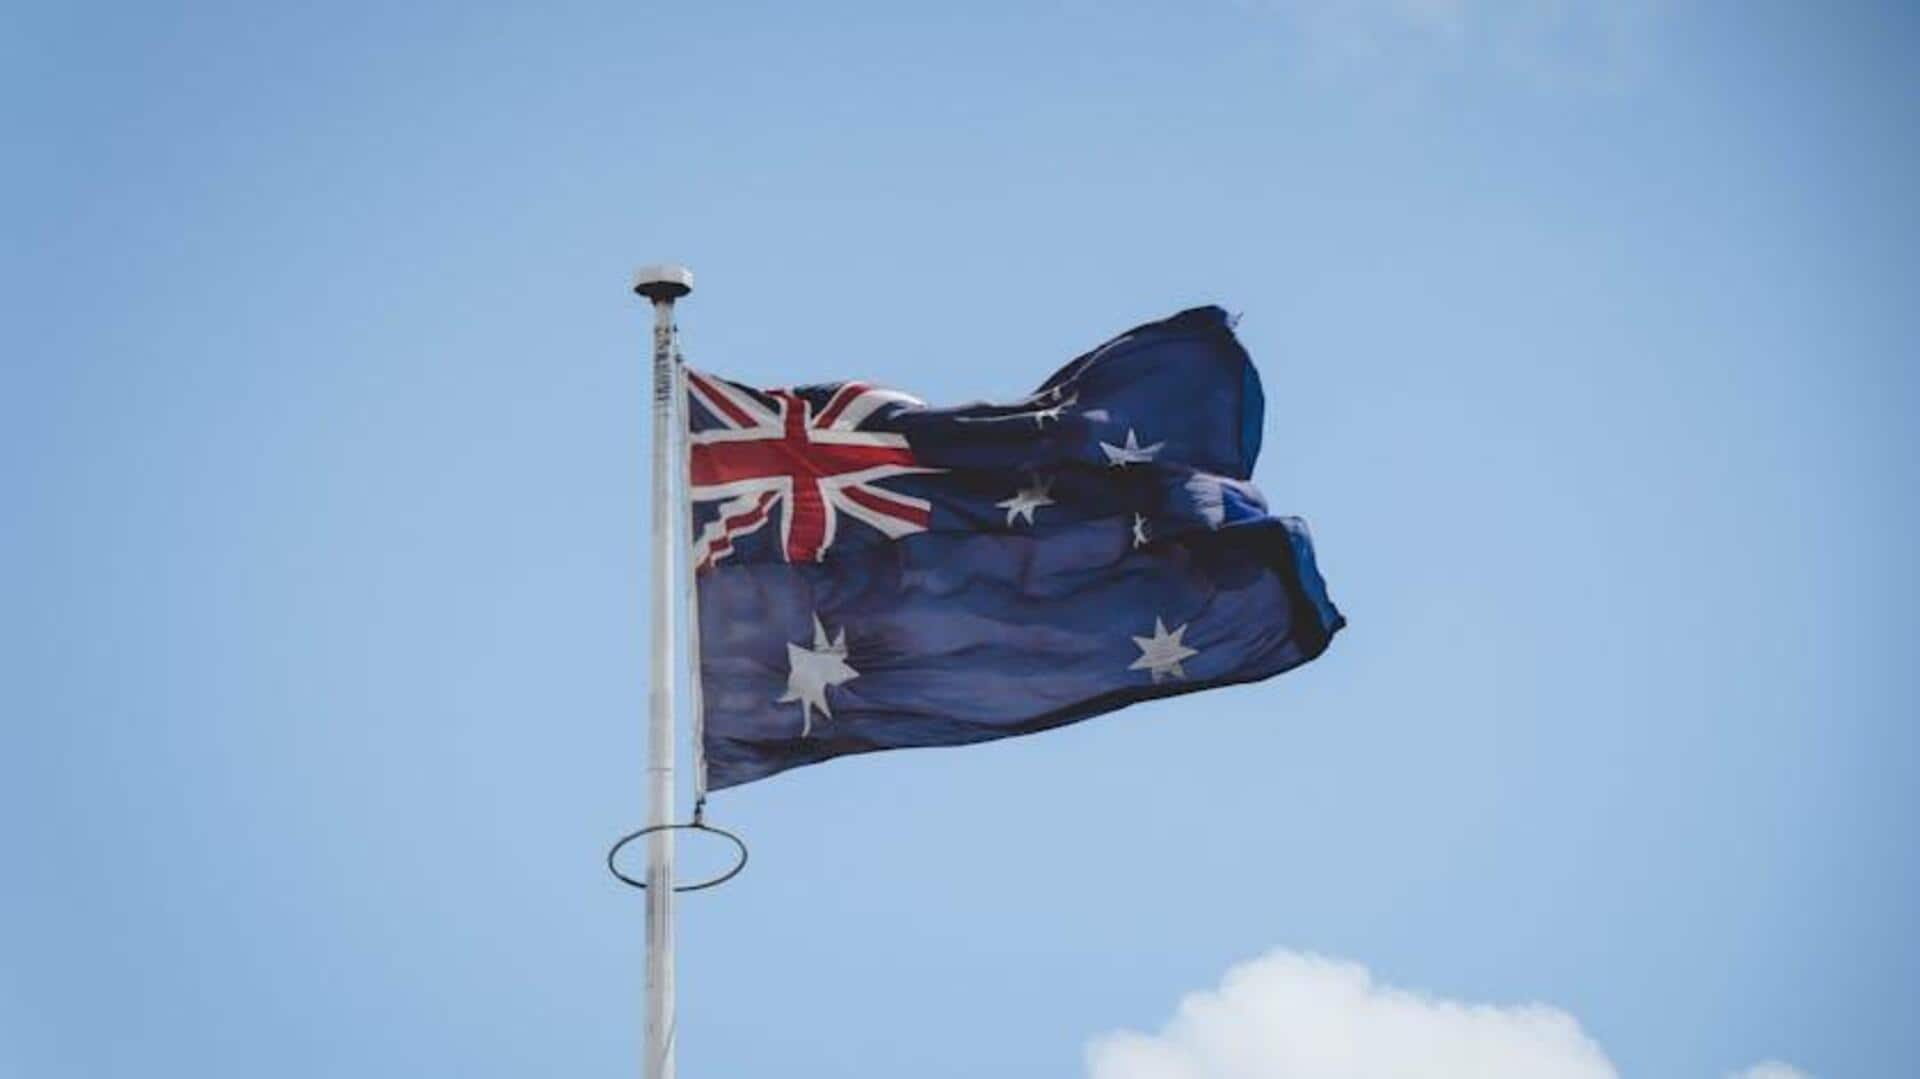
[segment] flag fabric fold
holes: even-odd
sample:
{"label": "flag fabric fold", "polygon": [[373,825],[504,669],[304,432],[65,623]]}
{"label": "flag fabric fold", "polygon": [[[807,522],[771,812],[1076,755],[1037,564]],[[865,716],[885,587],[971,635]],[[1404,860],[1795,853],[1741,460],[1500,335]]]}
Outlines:
{"label": "flag fabric fold", "polygon": [[704,751],[709,789],[724,788],[832,757],[882,749],[971,743],[1047,729],[1149,699],[1269,677],[1316,658],[1343,624],[1318,572],[1304,523],[1271,515],[1251,479],[1265,408],[1259,378],[1222,310],[1208,306],[1137,328],[1072,361],[1023,401],[934,409],[905,394],[855,382],[762,391],[689,370],[689,473],[699,611]]}

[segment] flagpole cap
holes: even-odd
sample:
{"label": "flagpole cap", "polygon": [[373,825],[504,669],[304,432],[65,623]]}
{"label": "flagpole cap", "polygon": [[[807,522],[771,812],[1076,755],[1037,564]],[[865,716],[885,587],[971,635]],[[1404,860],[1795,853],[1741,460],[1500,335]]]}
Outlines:
{"label": "flagpole cap", "polygon": [[634,278],[633,291],[655,302],[671,301],[687,295],[693,290],[693,273],[686,267],[674,264],[656,264],[643,267],[636,271]]}

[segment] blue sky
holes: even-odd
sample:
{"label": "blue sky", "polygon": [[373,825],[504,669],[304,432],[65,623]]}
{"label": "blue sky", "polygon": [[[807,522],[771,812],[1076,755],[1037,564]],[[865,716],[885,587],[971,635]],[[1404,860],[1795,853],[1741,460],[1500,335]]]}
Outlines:
{"label": "blue sky", "polygon": [[1111,1031],[1159,1032],[1181,1001],[1256,956],[1318,954],[1437,999],[1559,1008],[1622,1076],[1717,1076],[1772,1058],[1820,1076],[1898,1076],[1920,1068],[1917,581],[1920,235],[1920,18],[1903,5],[1218,2],[1168,7],[1086,1],[1051,6],[349,5],[11,5],[0,18],[7,143],[4,598],[0,808],[12,823],[0,923],[0,1073],[37,1076],[609,1075],[638,1071],[642,904],[599,868],[603,847],[642,813],[646,311],[623,290],[633,264],[677,258],[700,276],[681,319],[692,362],[762,385],[866,375],[941,402],[1016,395],[1112,332],[1205,301],[1237,310],[1270,399],[1259,481],[1275,509],[1308,518],[1349,628],[1323,660],[1272,682],[1153,704],[1027,740],[836,761],[719,795],[712,814],[754,844],[747,875],[682,907],[682,1074],[1078,1076]]}

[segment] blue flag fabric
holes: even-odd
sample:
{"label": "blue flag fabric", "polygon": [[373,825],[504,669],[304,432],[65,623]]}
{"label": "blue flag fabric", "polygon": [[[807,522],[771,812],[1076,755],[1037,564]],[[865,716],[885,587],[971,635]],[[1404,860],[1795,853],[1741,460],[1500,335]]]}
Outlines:
{"label": "blue flag fabric", "polygon": [[855,382],[763,391],[688,370],[689,453],[708,787],[717,790],[832,757],[883,749],[972,743],[1043,730],[1149,699],[1267,678],[1318,657],[1345,621],[1328,598],[1304,523],[1272,515],[1249,480],[1261,439],[1264,403],[1258,376],[1222,310],[1207,306],[1137,328],[1072,361],[1023,401],[934,409],[907,395]]}

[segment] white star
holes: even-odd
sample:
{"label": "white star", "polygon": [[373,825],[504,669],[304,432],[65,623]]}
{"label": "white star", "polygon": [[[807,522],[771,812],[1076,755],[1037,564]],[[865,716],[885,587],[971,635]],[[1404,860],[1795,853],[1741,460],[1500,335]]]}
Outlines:
{"label": "white star", "polygon": [[1032,413],[1037,428],[1044,427],[1046,421],[1050,419],[1059,422],[1063,411],[1077,403],[1077,393],[1062,400],[1049,407],[1037,410]]}
{"label": "white star", "polygon": [[803,720],[802,738],[810,734],[813,710],[817,708],[824,717],[831,718],[831,712],[826,699],[826,688],[837,686],[858,677],[858,672],[846,662],[847,650],[844,625],[833,639],[829,639],[816,613],[813,620],[814,634],[812,649],[792,643],[787,644],[790,671],[786,693],[777,700],[782,703],[797,701],[802,702]]}
{"label": "white star", "polygon": [[1169,633],[1160,617],[1156,617],[1155,631],[1152,637],[1132,637],[1133,642],[1141,649],[1142,655],[1129,666],[1129,670],[1148,670],[1156,684],[1168,677],[1186,679],[1186,674],[1182,666],[1182,660],[1198,654],[1197,650],[1184,645],[1182,637],[1188,627],[1185,623]]}
{"label": "white star", "polygon": [[1145,546],[1149,541],[1146,518],[1141,514],[1135,513],[1133,517],[1132,530],[1132,547],[1136,549]]}
{"label": "white star", "polygon": [[1031,485],[1016,491],[1014,495],[995,504],[999,508],[1007,509],[1007,523],[1010,527],[1018,516],[1029,524],[1033,523],[1035,510],[1040,507],[1055,504],[1049,493],[1054,482],[1053,478],[1042,478],[1036,474],[1031,477]]}
{"label": "white star", "polygon": [[1129,427],[1125,443],[1118,446],[1103,442],[1099,445],[1108,458],[1109,467],[1122,467],[1130,464],[1151,462],[1163,446],[1165,442],[1158,442],[1144,447],[1139,444],[1135,430]]}

